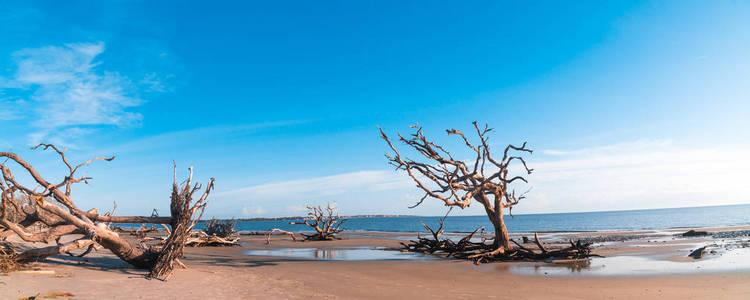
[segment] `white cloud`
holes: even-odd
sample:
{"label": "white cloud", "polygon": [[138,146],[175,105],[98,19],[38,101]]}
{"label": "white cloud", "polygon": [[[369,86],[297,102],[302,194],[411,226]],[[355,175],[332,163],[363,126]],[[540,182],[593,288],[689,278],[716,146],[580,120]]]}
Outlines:
{"label": "white cloud", "polygon": [[330,176],[275,182],[251,186],[218,193],[217,192],[216,197],[231,196],[235,197],[240,196],[245,199],[288,199],[302,197],[315,198],[351,193],[377,192],[387,190],[391,190],[413,185],[408,179],[388,171],[361,171],[359,172],[347,173]]}
{"label": "white cloud", "polygon": [[164,81],[174,77],[172,74],[162,77],[160,77],[156,72],[152,72],[146,74],[138,83],[147,87],[149,91],[160,92],[167,92],[168,90],[167,86],[164,83]]}
{"label": "white cloud", "polygon": [[0,121],[4,121],[17,119],[21,117],[20,116],[14,108],[19,104],[16,102],[4,99],[0,99]]}
{"label": "white cloud", "polygon": [[242,208],[242,212],[243,216],[261,216],[267,213],[267,210],[259,206],[255,206],[257,207],[253,207],[247,208],[249,207],[244,207]]}
{"label": "white cloud", "polygon": [[631,143],[623,143],[610,146],[582,149],[571,151],[544,151],[552,156],[545,160],[532,162],[532,167],[536,170],[530,181],[534,188],[527,202],[517,208],[519,212],[548,212],[633,209],[747,203],[750,188],[745,179],[750,166],[750,148],[734,147],[721,147],[691,148],[674,146],[668,141],[640,141]]}
{"label": "white cloud", "polygon": [[[750,169],[750,148],[713,146],[702,148],[678,146],[667,140],[641,141],[566,151],[539,151],[544,154],[528,156],[529,167],[536,169],[528,178],[529,185],[518,185],[517,189],[533,188],[526,199],[514,209],[514,213],[542,213],[605,210],[615,210],[747,203],[750,187],[747,183],[747,173]],[[266,183],[220,192],[214,195],[225,209],[247,203],[266,208],[273,215],[301,215],[305,204],[322,205],[336,201],[342,214],[364,214],[371,213],[439,215],[446,209],[439,200],[429,199],[413,211],[406,208],[423,196],[410,180],[402,172],[386,171],[365,171],[302,179]],[[454,211],[454,215],[484,214],[480,204],[474,203],[469,209]]]}
{"label": "white cloud", "polygon": [[293,206],[288,206],[286,207],[286,211],[292,215],[295,216],[303,214],[303,212],[307,211],[307,209],[306,205],[291,205]]}
{"label": "white cloud", "polygon": [[233,208],[245,206],[263,207],[271,215],[279,216],[302,215],[306,212],[305,205],[319,205],[323,206],[330,203],[338,208],[342,214],[392,213],[394,209],[401,209],[413,204],[411,199],[407,200],[395,195],[403,195],[402,191],[414,185],[409,178],[402,174],[391,171],[362,171],[328,176],[272,182],[227,190],[217,190],[213,196],[212,213],[230,216],[237,213],[232,212]]}
{"label": "white cloud", "polygon": [[[134,96],[134,87],[129,79],[114,72],[100,70],[100,62],[95,60],[105,49],[104,43],[79,43],[18,50],[12,55],[17,67],[14,76],[3,84],[3,89],[13,89],[17,92],[29,92],[28,99],[31,109],[22,113],[15,112],[11,115],[25,115],[33,127],[42,128],[31,135],[31,140],[47,140],[54,139],[61,140],[65,135],[70,136],[74,130],[78,135],[83,132],[83,128],[71,129],[76,127],[105,125],[122,127],[137,125],[143,117],[139,114],[125,110],[139,105],[142,101]],[[7,115],[0,111],[0,117]]]}

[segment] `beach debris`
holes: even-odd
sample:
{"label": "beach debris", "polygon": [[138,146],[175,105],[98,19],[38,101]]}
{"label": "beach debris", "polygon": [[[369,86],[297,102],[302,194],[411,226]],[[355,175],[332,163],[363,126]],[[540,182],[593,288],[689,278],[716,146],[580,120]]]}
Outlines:
{"label": "beach debris", "polygon": [[218,220],[214,218],[208,221],[202,231],[210,236],[216,236],[222,238],[230,238],[237,232],[235,231],[236,221],[234,220]]}
{"label": "beach debris", "polygon": [[699,259],[703,257],[706,251],[705,250],[707,246],[706,246],[693,250],[689,255],[688,253],[688,257],[690,257],[694,259]]}
{"label": "beach debris", "polygon": [[239,238],[234,237],[237,233],[234,229],[236,225],[235,220],[223,220],[211,219],[201,231],[194,231],[190,233],[190,235],[186,241],[186,246],[196,247],[215,246],[239,246]]}
{"label": "beach debris", "polygon": [[25,274],[36,274],[49,275],[53,275],[55,274],[55,270],[47,270],[35,269],[33,270],[24,270],[16,271],[16,273]]}
{"label": "beach debris", "polygon": [[682,234],[683,237],[690,237],[703,236],[707,236],[708,234],[708,232],[706,231],[702,231],[690,230]]}
{"label": "beach debris", "polygon": [[295,241],[296,241],[296,237],[294,233],[292,232],[276,228],[275,228],[265,233],[266,240],[266,244],[269,245],[270,245],[271,236],[272,236],[274,232],[278,232],[282,234],[285,234],[291,236],[292,240]]}
{"label": "beach debris", "polygon": [[232,235],[223,237],[213,234],[209,235],[203,231],[194,231],[186,241],[186,246],[195,247],[218,246],[239,246],[239,238],[234,238]]}
{"label": "beach debris", "polygon": [[[179,185],[177,179],[177,168],[175,163],[171,200],[171,217],[114,216],[115,204],[113,210],[104,214],[99,214],[96,208],[86,211],[81,210],[74,204],[71,194],[72,185],[83,182],[87,184],[91,177],[75,175],[78,170],[96,161],[112,161],[115,157],[97,157],[77,165],[69,163],[65,151],[52,144],[39,144],[31,149],[52,150],[58,154],[66,169],[66,173],[60,181],[52,183],[45,178],[29,163],[13,152],[0,152],[2,177],[0,181],[0,197],[2,201],[0,208],[0,237],[6,237],[10,234],[16,235],[26,242],[56,243],[56,245],[28,249],[14,254],[15,262],[20,263],[42,259],[54,255],[63,254],[82,249],[86,250],[78,256],[83,256],[100,247],[106,248],[124,261],[138,268],[150,270],[149,278],[166,279],[172,271],[174,265],[182,265],[178,258],[183,257],[183,248],[191,231],[202,216],[206,206],[206,201],[214,185],[214,178],[210,179],[198,201],[193,201],[193,195],[203,187],[199,184],[193,182],[193,167],[189,168],[188,179]],[[172,229],[163,246],[157,248],[134,244],[122,237],[110,227],[110,223],[168,224]],[[30,185],[23,185],[12,172],[15,167],[26,175],[17,177],[30,180]],[[77,239],[67,242],[61,242],[61,237],[75,235]]]}
{"label": "beach debris", "polygon": [[[233,230],[234,226],[232,220],[232,226],[223,225],[225,224],[220,225],[224,229],[218,229],[214,228],[207,231],[211,234],[208,234],[205,228],[199,231],[194,230],[190,232],[185,242],[185,246],[194,247],[219,246],[239,246],[239,238],[235,237],[236,232]],[[157,241],[159,242],[150,246],[155,249],[164,245],[171,234],[170,228],[164,224],[160,224],[164,229],[166,236],[161,236],[157,237],[144,235],[139,237],[139,242],[143,243],[144,242]],[[209,222],[206,228],[211,228],[214,223]],[[222,223],[225,221],[219,221],[215,223]],[[158,231],[155,228],[154,231]]]}
{"label": "beach debris", "polygon": [[148,234],[154,232],[158,232],[158,229],[152,226],[153,227],[148,227],[144,224],[142,224],[141,228],[138,229],[134,231],[130,232],[130,235],[136,236],[138,238],[142,238],[140,239],[147,237]]}
{"label": "beach debris", "polygon": [[[458,137],[460,142],[466,145],[465,153],[453,154],[425,136],[420,126],[410,126],[415,132],[406,137],[398,133],[399,141],[405,145],[422,160],[416,161],[402,155],[383,130],[379,128],[381,137],[392,150],[392,154],[385,154],[389,162],[397,170],[404,170],[424,194],[411,208],[418,206],[427,198],[434,198],[440,200],[447,206],[465,208],[469,206],[472,200],[481,204],[494,228],[493,251],[499,253],[514,250],[504,220],[504,213],[508,212],[512,218],[512,208],[526,197],[526,192],[517,194],[512,186],[521,182],[528,183],[523,175],[512,175],[511,170],[521,170],[526,174],[531,174],[533,169],[528,168],[526,161],[522,156],[533,152],[525,141],[521,146],[507,145],[502,152],[498,152],[499,156],[494,156],[490,149],[487,135],[493,130],[486,125],[482,126],[474,121],[472,130],[480,140],[474,144],[458,129],[448,129],[445,133]],[[470,162],[459,158],[468,156],[474,158]]]}
{"label": "beach debris", "polygon": [[730,238],[738,238],[750,236],[750,230],[731,230],[727,231],[712,232],[711,235],[714,238],[719,238],[723,239]]}
{"label": "beach debris", "polygon": [[321,241],[339,239],[335,235],[343,231],[342,225],[344,224],[345,220],[340,217],[336,211],[335,207],[328,203],[326,207],[324,208],[312,206],[307,206],[308,214],[302,221],[295,221],[288,223],[291,225],[306,225],[316,231],[312,234],[299,233],[304,237],[304,241],[312,240],[317,241]]}
{"label": "beach debris", "polygon": [[50,292],[52,293],[47,293],[43,295],[40,293],[35,294],[37,295],[21,298],[18,299],[21,300],[28,300],[47,299],[52,299],[63,298],[63,297],[67,298],[74,297],[75,295],[71,293],[67,292]]}
{"label": "beach debris", "polygon": [[3,245],[0,245],[0,273],[7,273],[15,270],[19,265],[16,259],[16,255],[14,250]]}
{"label": "beach debris", "polygon": [[553,248],[541,242],[536,232],[534,236],[534,243],[537,248],[537,252],[511,239],[517,247],[509,249],[499,248],[493,243],[487,243],[488,239],[482,237],[481,241],[471,241],[479,231],[479,237],[483,236],[484,227],[480,227],[456,242],[450,239],[439,239],[443,233],[445,220],[450,210],[440,219],[438,229],[434,230],[426,224],[421,223],[431,234],[432,238],[425,238],[418,234],[418,240],[407,243],[402,242],[402,251],[415,252],[472,260],[477,264],[498,261],[532,261],[556,259],[582,259],[590,257],[599,256],[591,253],[591,243],[586,243],[579,240],[575,242],[571,240],[567,246]]}
{"label": "beach debris", "polygon": [[[658,235],[642,234],[641,235],[637,234],[611,234],[613,235],[593,236],[580,236],[579,238],[582,242],[589,243],[594,243],[617,242],[623,242],[631,240],[635,240],[653,238],[658,238]],[[650,240],[646,242],[651,242]]]}

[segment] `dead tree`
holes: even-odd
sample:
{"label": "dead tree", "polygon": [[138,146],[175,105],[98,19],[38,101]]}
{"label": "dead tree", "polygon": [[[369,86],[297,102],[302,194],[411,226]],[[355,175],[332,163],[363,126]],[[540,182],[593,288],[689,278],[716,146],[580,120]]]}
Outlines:
{"label": "dead tree", "polygon": [[344,230],[342,226],[345,220],[340,217],[335,210],[329,203],[324,210],[322,207],[307,206],[308,211],[308,216],[304,218],[302,222],[289,222],[293,225],[303,224],[308,226],[315,230],[315,233],[311,235],[306,234],[302,234],[305,238],[305,240],[331,240],[338,239],[335,235]]}
{"label": "dead tree", "polygon": [[[29,163],[16,154],[9,152],[0,152],[0,158],[6,158],[0,165],[3,177],[0,183],[0,194],[2,201],[0,220],[3,232],[11,232],[27,242],[41,242],[48,243],[56,241],[58,245],[36,248],[13,254],[18,262],[41,259],[54,255],[68,253],[77,249],[87,248],[86,253],[99,246],[107,249],[121,259],[138,268],[150,270],[149,278],[167,279],[175,263],[179,264],[187,234],[201,217],[206,205],[206,200],[214,184],[214,178],[210,179],[200,198],[196,201],[192,201],[193,194],[201,189],[201,184],[193,184],[193,167],[189,168],[189,178],[181,185],[177,184],[176,165],[171,200],[171,217],[114,216],[110,213],[102,215],[95,209],[82,211],[74,203],[71,197],[71,185],[82,182],[87,183],[92,177],[77,177],[76,172],[81,168],[97,160],[112,161],[114,157],[97,157],[75,166],[69,163],[64,151],[51,144],[41,144],[31,149],[53,150],[59,155],[67,170],[67,175],[58,183],[52,183],[47,180]],[[137,223],[170,224],[172,231],[165,245],[159,249],[136,245],[123,238],[108,225],[112,223]],[[19,182],[7,162],[18,164],[32,180],[33,188]],[[70,242],[60,243],[60,237],[76,234],[82,236]],[[21,220],[9,218],[11,211],[23,213]],[[33,230],[33,226],[41,223],[43,231]],[[19,203],[22,198],[30,200],[22,207]]]}
{"label": "dead tree", "polygon": [[236,233],[235,229],[236,221],[232,220],[218,220],[214,218],[208,221],[202,231],[209,236],[213,235],[222,238],[230,238]]}
{"label": "dead tree", "polygon": [[425,137],[421,127],[411,126],[416,131],[407,138],[398,133],[399,140],[425,158],[427,161],[416,161],[402,156],[381,128],[379,132],[393,152],[393,156],[386,154],[390,164],[396,167],[396,170],[404,170],[408,175],[425,194],[412,208],[418,206],[427,198],[435,198],[443,201],[446,206],[468,207],[473,199],[481,204],[495,229],[494,250],[487,255],[501,254],[513,248],[504,221],[504,211],[507,207],[509,213],[516,204],[525,197],[525,193],[518,196],[509,186],[515,182],[528,182],[523,176],[510,176],[511,163],[518,161],[527,175],[534,170],[527,167],[526,162],[519,154],[532,152],[524,143],[519,147],[512,145],[507,146],[499,159],[493,156],[489,146],[487,135],[492,129],[485,125],[482,129],[476,122],[472,122],[479,140],[475,145],[466,137],[463,132],[455,129],[446,130],[447,135],[457,135],[475,157],[471,162],[460,161],[444,148]]}

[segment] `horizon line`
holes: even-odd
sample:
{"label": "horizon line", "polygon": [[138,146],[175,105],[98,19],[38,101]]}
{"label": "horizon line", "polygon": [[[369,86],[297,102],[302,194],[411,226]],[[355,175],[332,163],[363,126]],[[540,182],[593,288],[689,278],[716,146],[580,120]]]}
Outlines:
{"label": "horizon line", "polygon": [[[582,211],[564,212],[540,213],[527,213],[510,215],[505,213],[504,216],[512,216],[533,215],[571,214],[596,213],[617,212],[645,211],[656,210],[680,209],[701,208],[749,205],[750,203],[742,203],[738,204],[703,205],[695,206],[668,207],[641,209],[607,210]],[[359,214],[355,215],[343,215],[339,218],[354,218],[367,216],[400,217],[442,217],[445,215],[419,215],[397,214]],[[250,217],[214,218],[211,219],[224,220],[250,220],[273,219],[298,219],[306,217],[304,216],[282,216],[278,217]],[[456,217],[483,217],[487,215],[479,214],[477,215],[473,215],[453,216]],[[200,221],[211,220],[209,219],[205,219]]]}

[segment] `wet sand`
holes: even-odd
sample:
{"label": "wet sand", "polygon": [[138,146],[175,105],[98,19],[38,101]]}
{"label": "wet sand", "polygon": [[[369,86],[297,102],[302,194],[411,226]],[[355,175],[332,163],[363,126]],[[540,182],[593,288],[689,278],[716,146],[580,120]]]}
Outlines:
{"label": "wet sand", "polygon": [[[262,236],[242,236],[243,247],[203,248],[187,248],[184,262],[190,269],[177,269],[167,282],[144,279],[145,271],[133,269],[103,249],[85,258],[58,256],[36,263],[33,267],[55,274],[31,274],[15,273],[0,277],[0,300],[63,292],[74,294],[73,299],[316,299],[450,298],[535,299],[750,299],[750,270],[741,269],[712,272],[697,271],[674,274],[582,276],[567,266],[563,275],[515,272],[518,267],[533,269],[535,263],[496,263],[477,266],[470,262],[440,259],[414,260],[336,260],[336,251],[323,257],[330,260],[245,255],[248,250],[264,250],[270,253],[279,248],[330,249],[371,249],[375,247],[397,247],[404,234],[378,233],[350,233],[342,240],[327,242],[293,242],[285,236],[274,236],[269,247]],[[564,240],[571,237],[643,235],[650,238],[607,242],[598,245],[594,252],[610,257],[648,257],[661,260],[678,260],[698,245],[715,242],[711,237],[681,238],[671,236],[685,229],[665,231],[623,232],[559,234],[545,234],[544,238]],[[711,231],[747,229],[714,227]]]}

